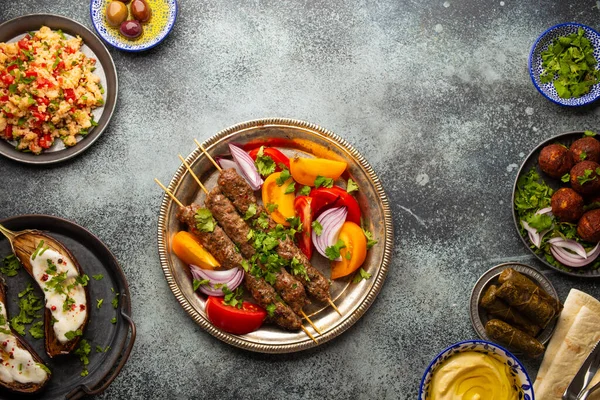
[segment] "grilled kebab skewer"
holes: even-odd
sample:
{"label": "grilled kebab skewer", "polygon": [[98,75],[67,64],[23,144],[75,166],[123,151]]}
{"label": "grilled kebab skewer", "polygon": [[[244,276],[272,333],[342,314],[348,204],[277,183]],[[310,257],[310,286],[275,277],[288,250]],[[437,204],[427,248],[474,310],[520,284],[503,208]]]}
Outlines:
{"label": "grilled kebab skewer", "polygon": [[[222,228],[217,225],[212,232],[202,232],[197,229],[195,223],[195,215],[200,206],[193,204],[189,206],[185,206],[175,198],[173,194],[157,180],[156,181],[163,189],[179,206],[177,214],[177,218],[188,226],[191,232],[197,236],[203,246],[220,262],[222,267],[228,269],[236,267],[242,268],[243,258],[235,249],[235,245],[225,233]],[[273,303],[275,306],[272,319],[276,324],[288,330],[294,331],[302,329],[314,340],[315,340],[302,324],[301,320],[288,305],[279,300],[275,289],[262,278],[255,277],[248,273],[244,273],[244,284],[255,300],[260,305],[265,309]]]}

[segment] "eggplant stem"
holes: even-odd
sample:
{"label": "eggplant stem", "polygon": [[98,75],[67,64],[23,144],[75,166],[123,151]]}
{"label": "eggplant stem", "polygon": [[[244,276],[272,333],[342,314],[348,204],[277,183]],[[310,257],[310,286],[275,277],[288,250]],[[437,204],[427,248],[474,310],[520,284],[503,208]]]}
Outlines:
{"label": "eggplant stem", "polygon": [[17,235],[18,237],[18,233],[10,230],[1,225],[0,226],[0,231],[12,244],[12,242]]}

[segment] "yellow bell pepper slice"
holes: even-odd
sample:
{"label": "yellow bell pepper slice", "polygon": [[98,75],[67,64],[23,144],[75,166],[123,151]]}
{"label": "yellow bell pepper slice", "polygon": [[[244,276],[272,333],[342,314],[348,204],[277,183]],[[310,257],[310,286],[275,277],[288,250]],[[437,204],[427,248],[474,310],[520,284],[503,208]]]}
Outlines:
{"label": "yellow bell pepper slice", "polygon": [[[294,204],[295,196],[295,192],[285,193],[289,186],[295,183],[292,178],[287,179],[282,185],[278,185],[277,180],[281,175],[281,171],[268,176],[264,182],[262,188],[262,200],[265,208],[275,222],[284,226],[290,226],[290,223],[286,221],[287,218],[291,218],[295,216]],[[269,208],[275,206],[277,207],[271,211]]]}
{"label": "yellow bell pepper slice", "polygon": [[336,179],[340,177],[347,167],[347,163],[343,162],[319,158],[311,158],[295,157],[290,160],[290,172],[295,181],[303,185],[311,186],[315,186],[315,180],[319,175],[327,178]]}
{"label": "yellow bell pepper slice", "polygon": [[189,265],[195,265],[201,268],[212,270],[220,266],[220,263],[202,246],[194,235],[186,231],[180,231],[173,237],[172,250],[181,261]]}
{"label": "yellow bell pepper slice", "polygon": [[346,247],[340,250],[341,261],[336,261],[332,262],[331,279],[337,279],[349,275],[360,267],[366,259],[367,248],[367,244],[365,236],[360,226],[347,220],[342,226],[337,240],[343,241]]}

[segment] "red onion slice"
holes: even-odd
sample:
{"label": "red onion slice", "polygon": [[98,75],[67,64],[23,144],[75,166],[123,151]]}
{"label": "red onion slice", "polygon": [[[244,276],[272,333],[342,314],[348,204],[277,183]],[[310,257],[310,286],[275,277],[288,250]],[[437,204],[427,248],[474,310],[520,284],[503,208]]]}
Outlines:
{"label": "red onion slice", "polygon": [[[236,268],[224,271],[220,271],[206,270],[194,265],[190,265],[190,270],[193,278],[197,280],[209,280],[209,284],[200,286],[199,290],[203,293],[208,295],[221,297],[224,296],[221,286],[226,285],[229,290],[233,291],[240,285],[244,277],[244,273],[242,269]],[[214,287],[217,285],[221,285],[218,287]]]}
{"label": "red onion slice", "polygon": [[531,241],[535,246],[539,248],[541,244],[542,237],[541,236],[537,231],[537,230],[529,226],[529,225],[525,220],[521,220],[521,223],[523,227],[528,233],[529,237]]}
{"label": "red onion slice", "polygon": [[[346,219],[348,211],[346,207],[337,207],[325,211],[316,219],[321,225],[323,229],[322,230],[321,235],[317,235],[314,229],[312,231],[312,240],[318,252],[325,257],[328,258],[326,254],[326,248],[335,245],[338,239],[339,232]],[[339,257],[334,261],[341,261],[341,257]]]}
{"label": "red onion slice", "polygon": [[581,257],[585,259],[587,258],[587,254],[585,248],[579,243],[574,240],[570,239],[564,239],[560,237],[553,237],[547,241],[555,246],[570,250],[574,252]]}
{"label": "red onion slice", "polygon": [[551,207],[548,207],[541,209],[536,212],[535,214],[548,214],[552,215],[551,210],[552,212],[552,208]]}
{"label": "red onion slice", "polygon": [[220,166],[224,169],[231,169],[231,168],[235,169],[237,173],[241,176],[244,176],[241,170],[235,161],[220,157],[216,157],[215,159]]}
{"label": "red onion slice", "polygon": [[234,160],[239,167],[242,172],[242,176],[246,179],[254,191],[259,190],[264,182],[257,169],[252,158],[244,150],[239,147],[229,144],[229,148]]}
{"label": "red onion slice", "polygon": [[568,266],[577,268],[578,267],[582,267],[592,262],[591,258],[585,259],[582,258],[578,260],[575,260],[571,257],[565,256],[566,250],[559,248],[561,247],[556,247],[552,245],[550,248],[551,252],[555,259],[563,264]]}

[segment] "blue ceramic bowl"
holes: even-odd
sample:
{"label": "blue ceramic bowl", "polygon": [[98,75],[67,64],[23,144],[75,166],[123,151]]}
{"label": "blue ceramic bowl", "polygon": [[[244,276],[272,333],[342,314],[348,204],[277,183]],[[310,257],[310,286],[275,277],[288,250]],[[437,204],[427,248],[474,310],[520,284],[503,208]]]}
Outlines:
{"label": "blue ceramic bowl", "polygon": [[[566,99],[559,97],[552,83],[540,83],[540,77],[542,70],[542,62],[541,53],[549,48],[548,47],[559,37],[568,35],[572,33],[577,33],[579,28],[584,29],[586,38],[590,40],[593,47],[596,60],[600,61],[600,34],[595,30],[587,26],[576,23],[563,23],[550,28],[540,35],[532,47],[529,58],[529,72],[534,85],[542,95],[551,101],[560,105],[574,107],[586,105],[592,103],[600,97],[600,84],[595,84],[587,94],[577,98]],[[600,69],[598,64],[595,69]]]}
{"label": "blue ceramic bowl", "polygon": [[[162,42],[171,31],[176,21],[178,10],[178,5],[176,0],[146,0],[152,11],[152,16],[148,22],[142,23],[143,31],[142,35],[135,39],[129,39],[120,34],[119,28],[110,26],[106,21],[105,12],[107,6],[112,0],[91,0],[90,5],[90,16],[94,27],[98,34],[105,42],[118,49],[129,52],[137,52],[144,51],[156,46]],[[133,19],[130,9],[130,4],[128,4],[129,16],[127,19]]]}
{"label": "blue ceramic bowl", "polygon": [[427,368],[422,378],[419,390],[419,400],[427,400],[430,388],[433,374],[442,363],[452,356],[459,353],[469,351],[474,351],[492,355],[502,362],[508,365],[520,386],[519,390],[521,391],[519,399],[528,400],[534,400],[533,386],[529,377],[525,369],[518,359],[507,350],[496,344],[487,341],[479,340],[470,340],[454,344],[447,348],[437,355]]}

